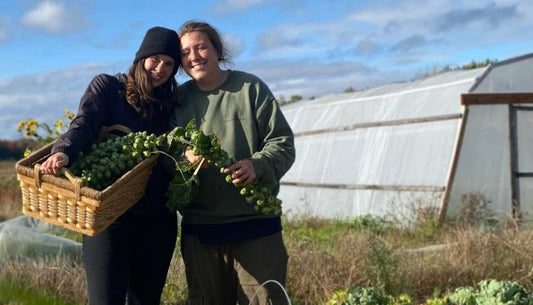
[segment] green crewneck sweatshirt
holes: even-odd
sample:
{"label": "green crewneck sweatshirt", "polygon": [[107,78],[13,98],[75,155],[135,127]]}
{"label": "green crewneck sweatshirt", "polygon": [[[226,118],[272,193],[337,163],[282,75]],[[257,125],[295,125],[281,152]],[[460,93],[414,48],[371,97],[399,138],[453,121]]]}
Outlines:
{"label": "green crewneck sweatshirt", "polygon": [[[183,100],[176,108],[171,124],[175,126],[185,126],[191,119],[195,119],[197,127],[207,134],[215,134],[221,141],[221,147],[236,161],[248,158],[252,159],[258,182],[271,186],[273,193],[277,194],[281,177],[289,170],[295,159],[294,137],[292,131],[269,88],[257,77],[248,73],[230,70],[229,76],[224,83],[214,90],[202,91],[195,84],[193,79],[182,84]],[[225,181],[225,176],[215,167],[200,169],[199,176],[200,181],[200,193],[183,211],[183,222],[194,224],[218,224],[236,222],[265,216],[258,214],[250,204],[239,193],[239,188]]]}

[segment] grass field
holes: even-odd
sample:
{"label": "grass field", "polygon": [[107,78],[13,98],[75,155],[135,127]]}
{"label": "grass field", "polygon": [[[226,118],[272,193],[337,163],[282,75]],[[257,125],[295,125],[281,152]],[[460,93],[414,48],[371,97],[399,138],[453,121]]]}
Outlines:
{"label": "grass field", "polygon": [[[284,238],[290,256],[286,289],[294,305],[311,305],[324,304],[333,297],[335,291],[346,291],[354,287],[378,287],[391,296],[409,295],[413,302],[400,304],[446,304],[436,302],[457,288],[477,285],[481,280],[492,279],[515,282],[533,292],[533,231],[516,227],[512,224],[494,229],[479,229],[476,223],[457,223],[449,220],[442,227],[435,224],[436,213],[425,211],[411,227],[400,229],[394,225],[394,219],[366,216],[346,221],[335,221],[306,217],[284,222]],[[18,261],[4,262],[0,271],[0,304],[87,304],[83,268],[79,262],[71,263],[59,258],[38,259],[30,263]],[[0,217],[7,219],[20,215],[20,196],[14,170],[14,162],[0,162]],[[176,250],[169,274],[162,301],[163,305],[176,305],[185,304],[186,294],[186,283],[180,253]]]}
{"label": "grass field", "polygon": [[17,179],[16,178],[15,161],[0,161],[0,222],[5,220],[22,214],[20,206],[21,204],[21,194]]}
{"label": "grass field", "polygon": [[48,294],[43,292],[38,289],[32,288],[26,285],[16,284],[11,282],[0,280],[0,304],[7,304],[42,305],[76,305],[76,303],[70,302],[59,298],[53,295]]}

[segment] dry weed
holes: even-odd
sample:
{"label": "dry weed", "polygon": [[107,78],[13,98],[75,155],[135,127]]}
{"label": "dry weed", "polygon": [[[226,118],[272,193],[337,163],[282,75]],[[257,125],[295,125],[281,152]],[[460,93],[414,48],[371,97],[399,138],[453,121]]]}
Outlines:
{"label": "dry weed", "polygon": [[[475,226],[481,220],[476,218],[479,213],[468,214],[470,218],[456,226],[452,224],[441,229],[434,225],[435,211],[420,204],[412,208],[417,212],[410,229],[406,226],[393,230],[377,221],[370,227],[350,225],[339,226],[331,221],[315,218],[294,220],[285,225],[284,237],[289,255],[287,290],[294,304],[321,304],[330,299],[334,291],[361,286],[385,287],[388,293],[406,293],[421,302],[434,294],[436,290],[442,292],[465,286],[474,286],[482,280],[491,279],[517,281],[527,289],[533,292],[533,230],[521,229],[516,226],[505,226],[500,230],[481,230]],[[0,270],[0,278],[5,278],[32,286],[82,304],[86,304],[86,289],[83,268],[80,264],[71,264],[60,258],[52,258],[26,262],[5,261]],[[186,285],[183,263],[177,250],[169,272],[161,304],[185,305]],[[0,176],[5,183],[0,186],[0,220],[20,215],[20,190],[8,176]],[[483,201],[479,200],[475,202],[485,214]],[[379,230],[373,226],[383,226]]]}
{"label": "dry weed", "polygon": [[85,304],[87,299],[86,289],[85,274],[81,265],[63,257],[60,256],[56,257],[43,257],[35,259],[31,261],[23,260],[13,260],[2,262],[2,268],[0,268],[0,278],[5,279],[31,287],[37,288],[62,298],[68,300],[81,304]]}
{"label": "dry weed", "polygon": [[178,245],[175,252],[171,263],[161,301],[162,301],[162,304],[183,305],[186,304],[187,290],[187,286],[186,282],[184,266],[179,249],[179,245]]}
{"label": "dry weed", "polygon": [[17,216],[22,214],[21,209],[21,204],[22,200],[21,193],[18,182],[16,179],[15,161],[0,161],[0,222]]}

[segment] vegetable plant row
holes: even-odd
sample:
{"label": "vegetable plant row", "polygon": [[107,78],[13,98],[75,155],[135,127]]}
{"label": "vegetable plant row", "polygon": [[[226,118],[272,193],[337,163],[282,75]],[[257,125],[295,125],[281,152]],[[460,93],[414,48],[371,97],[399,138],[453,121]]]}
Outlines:
{"label": "vegetable plant row", "polygon": [[[533,295],[528,292],[525,287],[516,282],[490,279],[479,282],[477,288],[471,286],[461,287],[457,288],[441,297],[436,297],[427,300],[424,304],[431,305],[533,305]],[[382,288],[374,287],[355,287],[348,290],[343,290],[335,291],[332,297],[325,305],[415,305],[410,296],[404,294],[397,296],[393,296],[386,294]]]}

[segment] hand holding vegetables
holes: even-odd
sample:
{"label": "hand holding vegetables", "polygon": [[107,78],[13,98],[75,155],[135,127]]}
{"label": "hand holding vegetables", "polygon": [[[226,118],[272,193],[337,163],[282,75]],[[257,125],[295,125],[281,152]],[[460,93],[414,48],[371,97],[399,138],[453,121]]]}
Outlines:
{"label": "hand holding vegetables", "polygon": [[[177,162],[177,173],[172,181],[169,190],[169,198],[167,206],[172,210],[180,210],[188,204],[197,193],[199,181],[196,175],[196,173],[200,167],[212,165],[220,168],[220,172],[226,175],[226,182],[231,183],[240,188],[240,194],[245,197],[247,202],[255,205],[254,208],[262,214],[273,214],[277,215],[281,214],[281,200],[277,198],[272,194],[267,186],[259,185],[256,180],[256,174],[251,160],[242,160],[236,163],[229,157],[227,152],[222,149],[220,145],[220,141],[214,134],[206,135],[200,130],[196,129],[194,120],[190,120],[185,127],[176,127],[169,133],[168,138],[169,146],[185,146],[186,149],[184,154],[187,161]],[[208,162],[200,163],[197,161],[204,159]]]}
{"label": "hand holding vegetables", "polygon": [[240,194],[251,204],[255,204],[254,208],[262,214],[274,214],[279,215],[281,211],[281,200],[275,197],[270,191],[268,187],[259,185],[256,180],[256,174],[251,160],[247,159],[239,161],[235,163],[221,147],[219,139],[214,135],[205,135],[202,131],[195,128],[193,119],[184,127],[177,127],[168,133],[158,136],[144,132],[137,132],[96,144],[93,144],[89,152],[81,153],[71,167],[72,174],[82,177],[83,182],[89,187],[101,190],[110,185],[125,173],[153,153],[160,153],[172,159],[174,163],[175,170],[167,192],[167,207],[172,211],[179,211],[191,202],[198,193],[198,186],[200,182],[197,176],[198,169],[208,166],[220,167],[221,179],[225,176],[226,181],[240,188]]}
{"label": "hand holding vegetables", "polygon": [[224,173],[231,175],[231,183],[242,186],[246,186],[251,184],[255,180],[256,176],[255,170],[251,161],[252,160],[245,159],[230,165],[224,169]]}

